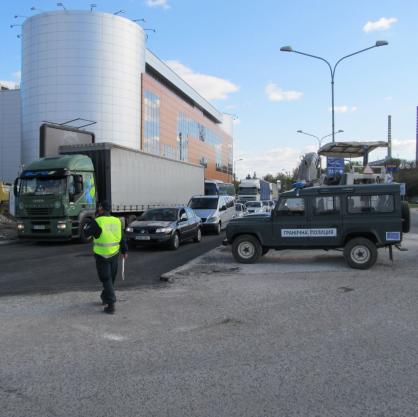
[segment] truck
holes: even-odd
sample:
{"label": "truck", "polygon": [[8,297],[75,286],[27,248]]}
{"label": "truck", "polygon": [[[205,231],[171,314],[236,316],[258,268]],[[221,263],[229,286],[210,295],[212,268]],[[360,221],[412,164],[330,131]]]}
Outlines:
{"label": "truck", "polygon": [[241,201],[252,201],[271,200],[272,196],[272,188],[269,182],[261,179],[244,179],[240,181],[238,192],[238,199]]}
{"label": "truck", "polygon": [[241,263],[253,263],[270,250],[307,249],[342,250],[346,261],[352,269],[369,269],[376,261],[379,248],[388,248],[392,259],[392,248],[405,249],[400,247],[404,233],[410,232],[410,215],[408,203],[402,200],[400,184],[393,184],[375,184],[344,186],[326,186],[298,188],[282,193],[272,213],[263,213],[234,219],[227,225],[225,245],[231,245],[234,258]]}
{"label": "truck", "polygon": [[59,155],[43,157],[26,166],[14,184],[18,236],[23,239],[42,240],[65,240],[78,239],[83,242],[88,240],[84,234],[84,225],[94,217],[97,203],[106,200],[111,204],[113,214],[128,224],[149,208],[186,205],[192,195],[204,193],[204,170],[202,166],[166,158],[123,147],[112,143],[92,143],[60,146]]}

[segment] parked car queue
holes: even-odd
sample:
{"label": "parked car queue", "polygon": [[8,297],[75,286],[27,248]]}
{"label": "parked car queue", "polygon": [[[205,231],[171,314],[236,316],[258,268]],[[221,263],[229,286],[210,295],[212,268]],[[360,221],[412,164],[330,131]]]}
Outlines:
{"label": "parked car queue", "polygon": [[154,208],[150,209],[134,220],[126,228],[126,236],[128,243],[132,246],[165,246],[175,251],[185,241],[192,240],[197,243],[201,241],[203,233],[211,232],[219,235],[233,218],[255,213],[262,213],[269,212],[273,206],[273,202],[250,201],[245,204],[235,203],[234,197],[227,195],[206,195],[202,196],[193,196],[187,206]]}

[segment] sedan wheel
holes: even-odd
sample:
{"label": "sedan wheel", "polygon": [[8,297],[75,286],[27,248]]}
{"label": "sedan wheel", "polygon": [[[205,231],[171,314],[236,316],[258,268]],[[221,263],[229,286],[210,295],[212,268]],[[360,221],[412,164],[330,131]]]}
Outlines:
{"label": "sedan wheel", "polygon": [[200,227],[199,229],[198,227],[197,232],[195,237],[194,240],[193,238],[194,242],[199,243],[201,241],[202,235]]}
{"label": "sedan wheel", "polygon": [[169,248],[172,250],[177,250],[179,248],[180,242],[178,233],[174,233],[174,234],[171,239],[169,243]]}

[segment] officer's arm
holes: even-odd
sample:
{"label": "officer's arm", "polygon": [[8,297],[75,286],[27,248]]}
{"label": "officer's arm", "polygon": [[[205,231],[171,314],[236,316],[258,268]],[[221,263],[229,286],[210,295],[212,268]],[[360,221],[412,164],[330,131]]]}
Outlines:
{"label": "officer's arm", "polygon": [[123,226],[122,225],[120,248],[122,254],[127,254],[128,250],[128,245],[126,240],[126,236],[125,235]]}
{"label": "officer's arm", "polygon": [[86,236],[86,237],[90,237],[99,238],[102,232],[102,230],[95,220],[91,220],[91,221],[87,223],[84,227],[84,232]]}

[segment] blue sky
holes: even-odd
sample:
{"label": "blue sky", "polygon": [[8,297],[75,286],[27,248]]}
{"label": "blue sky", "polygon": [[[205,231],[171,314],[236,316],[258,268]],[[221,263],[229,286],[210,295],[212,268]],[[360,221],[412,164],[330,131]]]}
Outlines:
{"label": "blue sky", "polygon": [[[290,45],[295,49],[324,57],[332,63],[345,55],[372,45],[379,39],[389,40],[389,46],[376,48],[342,62],[336,71],[335,84],[336,128],[345,131],[336,137],[341,140],[385,140],[387,135],[387,115],[391,114],[395,156],[414,159],[415,150],[416,110],[418,103],[418,62],[416,24],[418,16],[418,2],[414,0],[353,0],[349,2],[322,0],[260,0],[256,2],[245,0],[128,0],[112,1],[97,0],[97,10],[111,12],[123,9],[127,18],[146,18],[144,27],[156,29],[157,33],[149,33],[147,47],[172,66],[220,110],[234,114],[238,117],[235,129],[235,159],[242,158],[236,165],[238,176],[254,171],[261,175],[270,172],[274,173],[293,168],[302,153],[316,149],[316,139],[296,133],[300,129],[318,136],[324,136],[331,132],[331,103],[329,70],[323,62],[295,54],[279,52],[281,46]],[[13,19],[15,14],[31,16],[31,6],[44,10],[57,9],[56,1],[20,0],[16,2],[2,2],[0,18],[1,43],[0,80],[15,80],[20,67],[20,54],[19,27],[10,29],[10,24],[19,23],[23,18]],[[64,5],[70,9],[88,9],[91,1],[65,0]],[[384,155],[384,151],[373,154],[377,158]]]}

